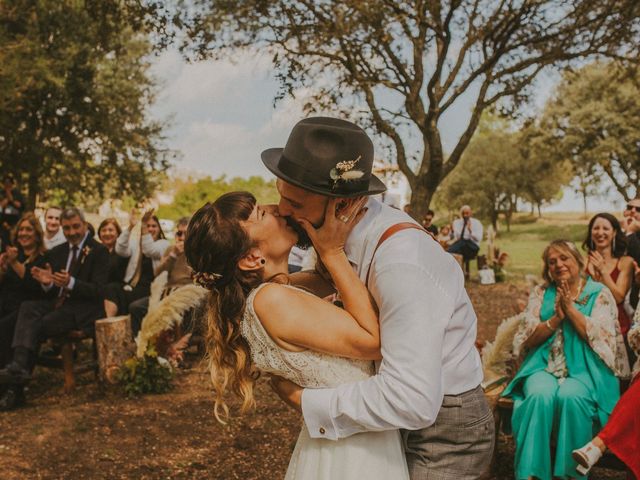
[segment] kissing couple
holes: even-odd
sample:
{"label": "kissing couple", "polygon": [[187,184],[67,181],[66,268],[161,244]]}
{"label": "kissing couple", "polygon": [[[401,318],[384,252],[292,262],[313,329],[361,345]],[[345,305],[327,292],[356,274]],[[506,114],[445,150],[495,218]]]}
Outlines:
{"label": "kissing couple", "polygon": [[[207,322],[207,353],[216,397],[215,416],[222,421],[230,415],[224,396],[229,391],[241,398],[243,411],[255,405],[253,389],[258,370],[273,375],[271,385],[285,402],[303,413],[304,424],[291,458],[285,479],[292,480],[474,479],[488,471],[494,445],[494,421],[480,385],[482,372],[479,354],[475,347],[477,319],[465,289],[463,272],[452,257],[408,215],[372,197],[385,191],[385,186],[372,172],[374,150],[372,141],[359,126],[340,119],[317,117],[303,120],[295,125],[284,148],[271,148],[262,153],[263,164],[278,178],[279,205],[259,205],[249,192],[230,192],[197,210],[189,225],[184,248],[196,281],[209,290]],[[319,257],[318,268],[324,275],[307,272],[288,275],[288,257],[293,245],[312,243]]]}

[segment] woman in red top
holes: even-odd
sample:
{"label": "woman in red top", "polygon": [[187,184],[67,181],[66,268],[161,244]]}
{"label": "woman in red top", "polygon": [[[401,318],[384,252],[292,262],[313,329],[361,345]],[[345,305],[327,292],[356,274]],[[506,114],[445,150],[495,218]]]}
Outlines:
{"label": "woman in red top", "polygon": [[[633,368],[631,385],[621,397],[613,411],[606,425],[594,439],[581,448],[573,452],[573,458],[580,465],[578,469],[579,473],[586,474],[592,466],[596,464],[599,459],[607,448],[628,466],[635,478],[640,479],[640,359],[639,357]],[[634,314],[633,325],[628,334],[628,340],[631,347],[640,358],[640,309],[639,307]]]}
{"label": "woman in red top", "polygon": [[631,287],[632,278],[634,269],[633,260],[630,256],[625,255],[626,247],[626,238],[617,219],[609,213],[599,213],[590,220],[588,228],[588,234],[583,244],[583,248],[588,252],[588,259],[585,272],[596,281],[602,283],[612,292],[618,306],[618,318],[623,336],[626,342],[627,334],[630,328],[630,319],[624,308],[624,300]]}

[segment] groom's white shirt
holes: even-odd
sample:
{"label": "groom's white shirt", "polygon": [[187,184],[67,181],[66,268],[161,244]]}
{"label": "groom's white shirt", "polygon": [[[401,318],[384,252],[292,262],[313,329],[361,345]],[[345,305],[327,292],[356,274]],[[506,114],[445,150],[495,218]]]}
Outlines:
{"label": "groom's white shirt", "polygon": [[[383,360],[378,364],[377,374],[366,380],[329,389],[304,389],[302,396],[303,415],[311,437],[335,440],[365,431],[377,431],[401,428],[412,430],[422,429],[434,423],[445,395],[455,395],[471,390],[480,384],[483,375],[478,351],[475,347],[477,319],[465,289],[463,273],[454,258],[427,234],[414,228],[396,232],[379,247],[372,265],[369,281],[369,289],[380,310],[381,346]],[[378,240],[391,225],[412,220],[404,213],[370,198],[367,205],[369,210],[347,239],[345,250],[350,261],[364,282]]]}

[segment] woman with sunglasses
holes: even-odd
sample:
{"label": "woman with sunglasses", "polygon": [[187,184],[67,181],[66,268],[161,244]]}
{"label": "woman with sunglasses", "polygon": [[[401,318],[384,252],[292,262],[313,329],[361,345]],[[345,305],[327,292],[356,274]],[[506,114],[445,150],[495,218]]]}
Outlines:
{"label": "woman with sunglasses", "polygon": [[610,290],[614,297],[618,308],[618,319],[621,331],[625,339],[630,327],[630,319],[624,308],[624,300],[631,287],[634,272],[633,259],[625,254],[627,246],[627,241],[620,224],[614,216],[608,213],[600,213],[591,218],[589,223],[587,236],[583,243],[583,249],[589,253],[585,270],[586,274],[596,281],[602,283]]}

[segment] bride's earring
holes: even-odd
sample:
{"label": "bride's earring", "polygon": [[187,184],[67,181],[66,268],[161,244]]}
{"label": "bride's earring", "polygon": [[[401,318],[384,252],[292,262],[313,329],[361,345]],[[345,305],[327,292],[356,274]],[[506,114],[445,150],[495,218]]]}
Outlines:
{"label": "bride's earring", "polygon": [[264,258],[260,260],[260,263],[263,265],[267,264],[266,263],[266,261]]}

